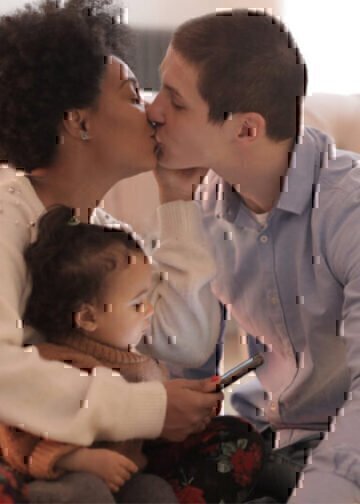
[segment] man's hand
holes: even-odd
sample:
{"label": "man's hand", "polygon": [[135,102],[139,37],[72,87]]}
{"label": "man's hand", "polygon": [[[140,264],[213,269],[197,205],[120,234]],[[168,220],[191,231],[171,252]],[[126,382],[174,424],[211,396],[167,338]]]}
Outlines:
{"label": "man's hand", "polygon": [[179,200],[187,201],[191,201],[198,186],[208,171],[208,169],[200,168],[192,168],[175,170],[163,168],[159,166],[153,171],[158,184],[160,201],[161,204]]}
{"label": "man's hand", "polygon": [[160,436],[171,441],[184,441],[190,434],[204,430],[215,414],[219,404],[223,399],[223,393],[215,391],[218,382],[210,378],[202,380],[190,380],[180,379],[170,380],[164,383],[167,393],[167,410],[163,430]]}

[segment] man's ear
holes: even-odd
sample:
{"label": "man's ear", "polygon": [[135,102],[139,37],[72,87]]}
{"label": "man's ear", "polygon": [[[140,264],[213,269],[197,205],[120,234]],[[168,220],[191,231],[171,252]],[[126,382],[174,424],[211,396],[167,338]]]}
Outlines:
{"label": "man's ear", "polygon": [[96,308],[92,305],[87,303],[82,305],[80,309],[74,315],[74,321],[76,328],[83,330],[87,332],[93,332],[97,329],[98,325],[97,316],[97,312]]}
{"label": "man's ear", "polygon": [[266,133],[266,122],[264,118],[261,114],[255,113],[248,113],[242,115],[241,122],[239,126],[238,134],[238,138],[244,140],[249,141],[253,141],[260,137],[263,137]]}
{"label": "man's ear", "polygon": [[85,141],[90,139],[89,130],[89,119],[88,112],[84,109],[73,109],[75,110],[66,111],[64,114],[63,127],[68,134],[74,138]]}

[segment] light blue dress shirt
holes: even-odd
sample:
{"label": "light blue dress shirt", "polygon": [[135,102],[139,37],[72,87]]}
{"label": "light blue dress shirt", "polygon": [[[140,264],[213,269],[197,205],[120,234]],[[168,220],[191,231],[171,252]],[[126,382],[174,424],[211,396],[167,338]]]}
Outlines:
{"label": "light blue dress shirt", "polygon": [[203,211],[205,226],[211,238],[219,271],[213,285],[213,290],[221,302],[231,309],[231,314],[249,335],[249,353],[264,351],[265,363],[258,371],[253,388],[247,384],[250,405],[262,394],[263,418],[256,418],[254,407],[252,420],[270,423],[279,433],[279,446],[284,446],[320,431],[330,431],[311,456],[305,469],[301,490],[295,490],[291,502],[360,503],[360,165],[356,154],[336,150],[327,136],[315,129],[306,129],[301,143],[296,145],[279,200],[268,216],[267,224],[263,228],[244,204],[239,194],[212,171],[209,180],[198,194]]}

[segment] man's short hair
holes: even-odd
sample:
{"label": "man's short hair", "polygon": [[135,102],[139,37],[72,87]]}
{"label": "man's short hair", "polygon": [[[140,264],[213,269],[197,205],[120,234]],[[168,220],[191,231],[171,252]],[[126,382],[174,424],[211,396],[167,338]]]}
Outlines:
{"label": "man's short hair", "polygon": [[262,115],[266,122],[267,136],[275,141],[298,137],[300,125],[302,101],[306,93],[307,81],[307,72],[306,65],[292,37],[282,22],[262,11],[243,9],[233,9],[192,19],[180,26],[173,35],[172,47],[177,51],[190,63],[195,65],[199,70],[198,89],[201,96],[209,104],[209,121],[220,124],[232,113],[256,112]]}

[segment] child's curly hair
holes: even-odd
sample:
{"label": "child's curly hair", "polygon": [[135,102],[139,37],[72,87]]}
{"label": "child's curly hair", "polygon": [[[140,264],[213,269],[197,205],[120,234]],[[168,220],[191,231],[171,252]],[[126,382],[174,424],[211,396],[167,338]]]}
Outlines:
{"label": "child's curly hair", "polygon": [[95,106],[100,90],[100,85],[105,69],[104,58],[112,53],[124,60],[128,60],[127,53],[132,38],[129,28],[120,22],[120,9],[115,10],[111,0],[68,0],[60,8],[58,0],[42,0],[39,5],[29,5],[11,15],[0,16],[0,154],[2,159],[29,173],[36,167],[47,167],[54,159],[57,147],[58,129],[66,111],[76,108]]}
{"label": "child's curly hair", "polygon": [[118,267],[126,268],[131,262],[134,254],[146,256],[142,244],[137,236],[117,226],[105,227],[93,224],[81,223],[77,220],[72,209],[61,204],[50,209],[40,220],[37,240],[25,250],[24,256],[32,282],[32,288],[24,313],[24,322],[30,325],[50,339],[70,334],[75,328],[73,323],[74,315],[81,307],[83,303],[101,302],[105,278]]}

